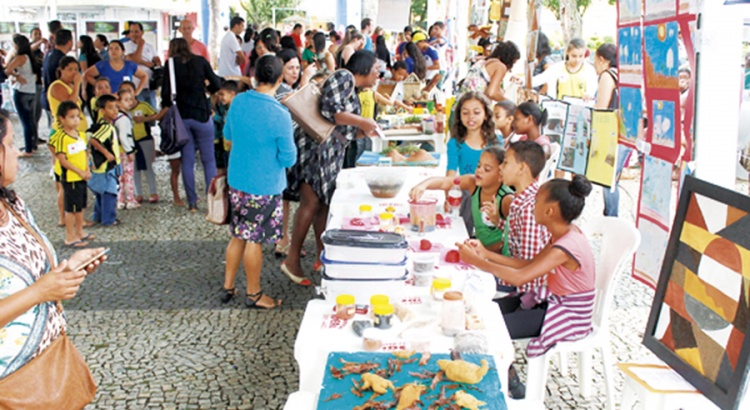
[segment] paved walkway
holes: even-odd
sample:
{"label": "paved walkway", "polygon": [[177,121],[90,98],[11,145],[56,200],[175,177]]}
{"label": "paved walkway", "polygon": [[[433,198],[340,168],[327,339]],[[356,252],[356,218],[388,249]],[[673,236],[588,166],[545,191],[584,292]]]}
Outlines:
{"label": "paved walkway", "polygon": [[[314,289],[294,286],[279,270],[280,260],[274,257],[272,247],[265,248],[262,282],[265,293],[285,299],[283,307],[270,313],[246,309],[240,297],[223,306],[217,298],[222,285],[224,250],[228,238],[227,229],[206,223],[201,213],[190,214],[185,208],[174,207],[169,199],[156,204],[144,204],[140,209],[117,212],[124,223],[121,227],[91,229],[99,236],[94,245],[112,247],[110,258],[99,271],[85,280],[77,297],[65,304],[69,322],[69,334],[88,362],[99,385],[99,393],[88,409],[281,409],[288,394],[297,390],[297,371],[293,353],[293,345],[306,302],[315,296]],[[623,277],[618,287],[611,327],[614,353],[617,361],[629,361],[648,354],[640,344],[653,293],[628,277]],[[32,210],[40,225],[60,251],[64,233],[56,224],[55,198],[48,151],[41,150],[34,158],[20,160],[19,178],[13,186]],[[596,371],[592,399],[580,398],[576,377],[572,373],[563,375],[553,364],[548,384],[547,407],[554,409],[604,408],[604,388],[599,357],[595,354]],[[622,216],[632,220],[636,191],[636,181],[623,181]],[[165,199],[170,198],[167,162],[160,159],[157,163],[159,195]],[[595,189],[586,208],[584,220],[602,213],[601,191]],[[311,273],[313,257],[303,260],[303,268]],[[314,243],[309,237],[304,247],[312,255]],[[20,125],[15,122],[17,144],[21,146]],[[238,276],[238,289],[244,288],[244,273]],[[623,383],[619,373],[616,380],[618,393]],[[205,197],[201,196],[199,207],[205,208]],[[576,369],[571,356],[569,369]],[[69,252],[62,250],[60,256],[65,257]],[[320,277],[316,274],[312,278],[319,283]],[[519,353],[517,363],[524,363]]]}

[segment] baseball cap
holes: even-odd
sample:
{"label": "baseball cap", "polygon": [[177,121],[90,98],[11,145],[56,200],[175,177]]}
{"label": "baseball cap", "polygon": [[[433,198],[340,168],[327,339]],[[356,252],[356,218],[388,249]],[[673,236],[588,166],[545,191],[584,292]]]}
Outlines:
{"label": "baseball cap", "polygon": [[412,35],[412,42],[417,43],[421,41],[425,41],[427,40],[427,36],[422,32],[417,32]]}

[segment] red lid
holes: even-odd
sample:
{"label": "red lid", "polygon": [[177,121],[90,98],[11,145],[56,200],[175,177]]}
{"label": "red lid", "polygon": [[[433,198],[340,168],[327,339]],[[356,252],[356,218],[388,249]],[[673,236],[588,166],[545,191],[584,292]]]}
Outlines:
{"label": "red lid", "polygon": [[458,177],[456,177],[453,182],[456,185],[460,185],[460,178]]}

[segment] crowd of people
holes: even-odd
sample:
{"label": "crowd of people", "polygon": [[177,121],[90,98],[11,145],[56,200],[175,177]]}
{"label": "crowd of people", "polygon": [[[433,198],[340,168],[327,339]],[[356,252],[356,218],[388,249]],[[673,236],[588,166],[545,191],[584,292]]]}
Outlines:
{"label": "crowd of people", "polygon": [[[452,47],[444,36],[445,24],[437,21],[426,32],[409,27],[390,37],[368,17],[340,34],[333,28],[305,31],[298,23],[286,36],[272,28],[247,27],[242,17],[233,17],[218,49],[218,71],[212,69],[208,47],[193,37],[194,22],[182,20],[178,36],[169,42],[168,59],[162,62],[154,46],[144,41],[142,24],[130,21],[126,39],[108,41],[105,36],[79,36],[75,58],[72,33],[55,20],[48,24],[49,40],[38,30],[14,36],[14,49],[2,68],[9,77],[24,138],[23,154],[16,153],[8,114],[0,111],[0,134],[3,155],[0,164],[0,223],[22,232],[19,223],[34,221],[19,199],[6,187],[15,180],[16,157],[33,156],[43,142],[48,146],[54,162],[60,226],[65,226],[64,247],[85,248],[57,266],[35,249],[49,244],[24,233],[24,240],[34,245],[19,254],[16,233],[1,235],[2,258],[12,259],[33,271],[33,280],[13,284],[14,272],[2,270],[11,280],[0,283],[0,291],[13,288],[13,297],[0,298],[0,326],[6,326],[36,304],[73,297],[87,269],[94,269],[101,259],[81,268],[76,264],[92,253],[88,248],[97,236],[85,230],[94,224],[109,228],[121,224],[116,212],[160,201],[153,164],[159,154],[151,128],[176,103],[190,138],[178,153],[168,156],[174,205],[183,205],[177,180],[182,176],[188,211],[197,212],[199,199],[194,174],[196,155],[200,156],[207,190],[215,176],[226,175],[229,187],[229,242],[226,249],[225,279],[218,298],[226,304],[239,293],[234,283],[241,261],[246,272],[245,306],[273,310],[283,302],[261,290],[262,244],[274,244],[284,275],[300,286],[313,285],[302,268],[303,242],[311,226],[316,240],[314,270],[321,270],[322,239],[338,173],[368,147],[365,142],[377,132],[375,103],[410,111],[412,101],[403,98],[403,81],[412,74],[422,83],[425,96],[443,92],[458,96],[451,116],[446,178],[432,178],[411,189],[410,196],[417,199],[427,189],[450,189],[456,176],[466,193],[462,213],[473,239],[457,244],[463,260],[497,276],[499,289],[521,291],[521,295],[498,301],[513,337],[533,337],[527,354],[539,356],[559,341],[583,337],[590,331],[594,286],[593,256],[587,240],[573,222],[581,213],[592,185],[582,176],[554,179],[542,184],[539,178],[550,155],[550,139],[542,133],[548,114],[534,101],[516,103],[508,99],[507,85],[520,52],[511,41],[487,41],[465,77],[455,85],[450,82]],[[595,101],[596,108],[618,108],[616,46],[606,43],[594,51],[593,64],[586,61],[589,51],[582,39],[570,40],[562,63],[549,60],[543,40],[532,84],[551,98],[574,97]],[[311,82],[321,87],[319,113],[336,127],[331,137],[316,143],[292,118],[280,100]],[[561,333],[556,318],[582,318],[574,332]],[[50,118],[50,135],[39,135],[38,124],[45,110]],[[89,189],[95,198],[91,222],[84,218]],[[58,334],[64,322],[50,314],[51,332]],[[394,83],[393,93],[379,92],[378,83]],[[7,355],[23,354],[22,363],[35,357],[26,350]],[[611,202],[616,215],[616,192],[607,198]],[[141,184],[144,174],[149,188],[147,196]],[[290,202],[300,202],[293,215]],[[0,368],[0,378],[13,370]],[[35,351],[44,350],[43,338]]]}

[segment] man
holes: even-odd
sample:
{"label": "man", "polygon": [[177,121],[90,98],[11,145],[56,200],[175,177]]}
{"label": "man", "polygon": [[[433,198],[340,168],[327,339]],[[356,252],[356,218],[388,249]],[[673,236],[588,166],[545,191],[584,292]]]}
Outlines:
{"label": "man", "polygon": [[403,53],[405,46],[407,43],[412,41],[412,29],[410,26],[406,26],[403,31],[403,33],[404,41],[400,43],[397,47],[397,53],[398,60],[402,61],[404,60]]}
{"label": "man", "polygon": [[413,35],[412,40],[420,50],[425,58],[427,71],[425,79],[429,82],[423,90],[428,92],[438,84],[442,77],[440,73],[440,62],[438,52],[431,46],[428,44],[427,37],[423,32],[418,32]]}
{"label": "man", "polygon": [[[63,28],[62,23],[58,20],[53,20],[48,23],[48,32],[50,33],[48,42],[48,46],[54,47],[55,41],[55,36],[58,31]],[[47,53],[51,51],[49,48],[45,52]]]}
{"label": "man", "polygon": [[[129,26],[129,35],[130,41],[124,44],[125,52],[125,59],[137,63],[147,76],[147,81],[150,81],[153,75],[153,69],[161,65],[156,49],[150,44],[146,43],[143,37],[143,25],[139,22],[131,22]],[[149,102],[152,107],[156,107],[155,94],[155,90],[150,90],[148,82],[144,86],[137,100]],[[133,79],[137,89],[141,83],[137,77]]]}
{"label": "man", "polygon": [[[441,21],[437,21],[432,27],[431,37],[429,40],[429,44],[437,50],[440,63],[441,61],[442,66],[439,72],[442,80],[448,78],[450,65],[449,58],[452,54],[447,40],[444,36],[445,24]],[[437,85],[441,88],[441,84]]]}
{"label": "man", "polygon": [[[38,67],[43,67],[45,52],[50,50],[50,43],[42,35],[41,28],[36,27],[31,30],[30,35],[32,54],[34,60]],[[42,112],[41,96],[44,89],[41,76],[36,76],[35,92],[34,103],[32,113],[32,117],[34,121],[34,129],[36,134],[38,125]],[[41,141],[37,134],[37,144]]]}
{"label": "man", "polygon": [[301,36],[303,29],[302,25],[300,23],[296,23],[294,26],[292,31],[290,35],[293,39],[298,49],[302,49],[303,45],[301,38]]}
{"label": "man", "polygon": [[245,24],[245,20],[238,16],[234,16],[230,21],[230,28],[225,35],[221,42],[220,49],[219,66],[218,75],[222,77],[235,76],[241,76],[242,74],[240,67],[245,64],[246,56],[242,51],[241,46],[236,39],[244,30]]}
{"label": "man", "polygon": [[[50,107],[47,99],[47,95],[50,85],[57,80],[57,71],[60,61],[73,47],[72,31],[65,29],[59,29],[54,36],[55,46],[46,56],[43,63],[42,71],[44,88],[41,97],[42,107],[49,112]],[[56,118],[55,113],[52,113],[52,118]]]}
{"label": "man", "polygon": [[203,57],[209,62],[211,61],[209,53],[206,45],[192,37],[195,27],[193,21],[186,18],[181,21],[178,30],[181,34],[183,38],[187,41],[190,46],[192,53]]}
{"label": "man", "polygon": [[371,36],[372,34],[372,21],[370,18],[366,18],[361,21],[361,31],[365,39],[365,44],[364,49],[368,51],[374,52],[374,48]]}

